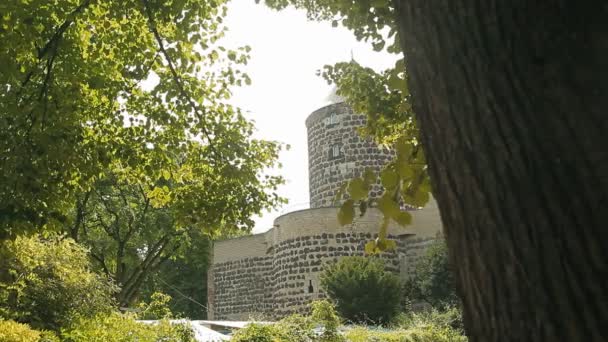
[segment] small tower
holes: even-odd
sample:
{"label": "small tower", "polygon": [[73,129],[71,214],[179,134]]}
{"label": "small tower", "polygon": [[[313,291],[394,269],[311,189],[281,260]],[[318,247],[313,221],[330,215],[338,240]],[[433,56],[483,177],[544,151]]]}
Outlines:
{"label": "small tower", "polygon": [[[368,167],[377,173],[392,157],[391,151],[380,149],[372,140],[362,138],[357,129],[366,126],[366,116],[354,113],[341,97],[336,94],[334,89],[327,98],[329,104],[311,113],[306,120],[306,125],[308,133],[309,185],[310,207],[315,208],[335,206],[334,199],[336,193],[343,183],[355,177],[361,176]],[[378,184],[372,188],[371,198],[381,195],[381,188]]]}

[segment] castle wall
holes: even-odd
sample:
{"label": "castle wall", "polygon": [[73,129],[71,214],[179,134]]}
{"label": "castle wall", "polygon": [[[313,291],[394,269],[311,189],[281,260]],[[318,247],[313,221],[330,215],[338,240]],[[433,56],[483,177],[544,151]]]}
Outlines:
{"label": "castle wall", "polygon": [[[366,116],[353,113],[349,106],[342,102],[323,107],[314,112],[307,118],[306,123],[308,134],[310,207],[313,208],[333,206],[333,199],[341,184],[355,177],[362,175],[365,169],[369,168],[377,172],[392,158],[393,154],[388,150],[383,150],[370,140],[363,139],[357,129],[366,125]],[[378,197],[382,192],[380,184],[375,184],[371,190],[370,197]],[[338,146],[339,152],[338,157],[332,154],[334,146]]]}
{"label": "castle wall", "polygon": [[[340,226],[337,220],[337,208],[317,208],[293,212],[279,217],[275,221],[275,228],[265,233],[216,243],[214,247],[214,261],[211,273],[214,279],[210,289],[209,301],[210,319],[246,319],[263,316],[267,319],[279,318],[295,312],[305,312],[310,301],[325,296],[320,289],[319,277],[324,264],[343,256],[364,255],[364,244],[376,238],[382,215],[377,209],[370,209],[364,217],[357,217],[352,225]],[[433,200],[425,209],[412,211],[413,224],[404,228],[392,223],[389,227],[389,238],[398,241],[396,250],[382,253],[381,257],[386,261],[387,268],[407,278],[427,245],[434,240],[441,227],[435,202]]]}
{"label": "castle wall", "polygon": [[253,317],[270,313],[272,302],[271,298],[273,281],[271,277],[272,265],[272,255],[267,254],[267,246],[264,233],[250,236],[215,242],[213,249],[212,264],[208,273],[208,319],[248,320]]}

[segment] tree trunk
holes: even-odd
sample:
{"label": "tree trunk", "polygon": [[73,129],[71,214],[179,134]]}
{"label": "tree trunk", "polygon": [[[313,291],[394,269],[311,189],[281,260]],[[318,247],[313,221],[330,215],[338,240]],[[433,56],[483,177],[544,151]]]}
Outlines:
{"label": "tree trunk", "polygon": [[401,44],[404,50],[414,108],[420,125],[435,196],[438,202],[462,300],[467,333],[472,341],[608,341],[608,224],[608,5],[606,1],[536,0],[464,0],[460,1],[394,0]]}

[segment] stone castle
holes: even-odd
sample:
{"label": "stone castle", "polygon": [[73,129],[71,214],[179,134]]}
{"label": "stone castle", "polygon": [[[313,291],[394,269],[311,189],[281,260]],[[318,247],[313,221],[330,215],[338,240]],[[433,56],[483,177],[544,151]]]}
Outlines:
{"label": "stone castle", "polygon": [[[325,296],[319,286],[319,277],[325,263],[344,256],[363,255],[365,243],[376,237],[382,216],[377,209],[369,209],[363,217],[356,217],[352,225],[340,226],[337,220],[337,208],[334,202],[334,196],[342,183],[362,174],[368,167],[378,172],[392,157],[390,152],[378,148],[373,142],[362,139],[356,129],[365,125],[365,116],[354,113],[340,98],[332,96],[332,103],[313,112],[306,120],[308,136],[310,209],[291,212],[275,219],[273,228],[264,233],[215,242],[208,274],[208,319],[223,320],[246,320],[252,317],[275,319],[295,312],[304,312],[311,301]],[[436,203],[432,200],[425,208],[411,211],[413,224],[403,228],[393,222],[389,228],[389,237],[397,241],[397,249],[381,254],[389,269],[407,278],[426,246],[434,240],[441,230],[441,223]],[[379,196],[383,190],[376,184],[371,191],[370,196]]]}

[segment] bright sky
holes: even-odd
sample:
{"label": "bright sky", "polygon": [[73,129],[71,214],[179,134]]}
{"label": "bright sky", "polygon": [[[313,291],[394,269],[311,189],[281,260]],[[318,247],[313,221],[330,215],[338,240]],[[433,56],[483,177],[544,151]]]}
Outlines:
{"label": "bright sky", "polygon": [[231,102],[245,111],[250,119],[254,120],[258,131],[256,137],[291,144],[291,149],[282,153],[279,159],[283,166],[278,172],[286,179],[286,184],[279,189],[279,194],[289,200],[288,204],[277,210],[257,218],[254,233],[263,232],[272,227],[273,221],[279,215],[296,210],[308,208],[308,161],[305,119],[313,111],[324,105],[332,87],[315,73],[324,65],[351,59],[351,50],[355,59],[361,64],[380,70],[393,66],[397,56],[373,52],[369,44],[357,42],[352,33],[344,28],[332,28],[330,23],[307,22],[305,12],[292,9],[276,12],[262,5],[256,5],[253,0],[233,0],[229,5],[229,12],[225,22],[229,28],[224,45],[232,47],[246,45],[252,46],[251,58],[245,70],[253,81],[252,86],[236,89]]}

